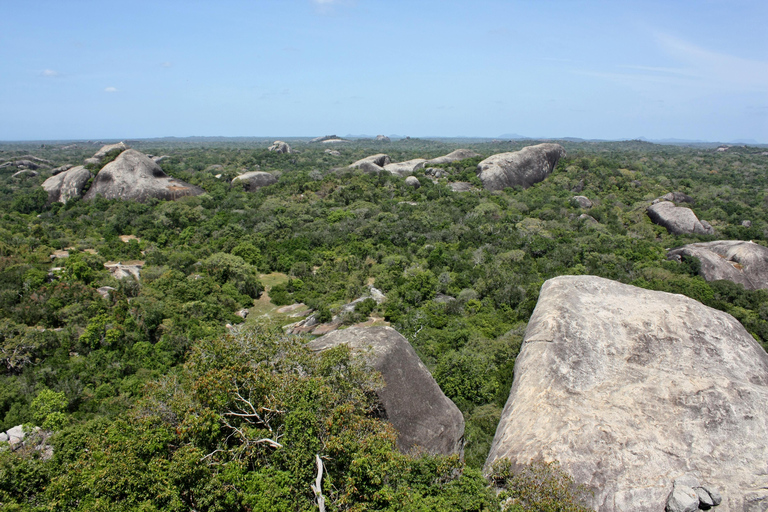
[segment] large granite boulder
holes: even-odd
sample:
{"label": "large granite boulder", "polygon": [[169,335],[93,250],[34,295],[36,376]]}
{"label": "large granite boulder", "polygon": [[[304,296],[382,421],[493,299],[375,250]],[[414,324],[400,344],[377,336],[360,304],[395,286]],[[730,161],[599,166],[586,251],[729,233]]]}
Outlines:
{"label": "large granite boulder", "polygon": [[560,276],[544,283],[515,365],[513,385],[486,463],[486,471],[498,459],[507,457],[515,464],[529,463],[533,457],[559,461],[563,469],[595,493],[590,505],[600,512],[662,512],[675,482],[691,475],[701,487],[718,490],[722,496],[721,511],[768,510],[768,355],[734,317],[681,295],[651,291],[592,276]]}
{"label": "large granite boulder", "polygon": [[398,432],[397,445],[404,452],[420,449],[435,454],[451,454],[463,452],[464,421],[462,414],[453,402],[445,396],[408,341],[391,327],[352,327],[347,329],[333,332],[309,342],[309,347],[316,352],[346,344],[356,353],[365,353],[370,365],[382,374],[386,386],[377,392],[386,418]]}
{"label": "large granite boulder", "polygon": [[400,176],[407,176],[411,174],[415,171],[424,167],[425,159],[413,159],[407,161],[387,164],[383,166],[384,170]]}
{"label": "large granite boulder", "polygon": [[349,165],[350,168],[356,169],[360,169],[366,172],[379,172],[383,171],[384,167],[392,162],[389,156],[385,154],[377,154],[359,160]]}
{"label": "large granite boulder", "polygon": [[708,281],[727,280],[743,285],[748,290],[768,289],[768,248],[749,241],[731,241],[726,240],[691,244],[669,251],[667,255],[669,259],[679,260],[684,256],[694,257],[700,260],[701,264],[700,274]]}
{"label": "large granite boulder", "polygon": [[240,184],[244,186],[245,190],[250,191],[254,191],[262,187],[268,186],[278,182],[277,178],[273,175],[267,172],[259,171],[249,171],[232,179],[232,184]]}
{"label": "large granite boulder", "polygon": [[486,190],[501,190],[507,187],[519,186],[523,188],[527,188],[543,180],[550,175],[560,158],[564,158],[566,154],[565,150],[561,145],[552,143],[545,143],[524,148],[520,151],[496,154],[478,163],[478,175]]}
{"label": "large granite boulder", "polygon": [[157,163],[142,153],[132,149],[127,149],[119,154],[116,159],[106,165],[99,171],[90,188],[84,196],[84,200],[89,200],[99,196],[109,199],[135,200],[141,202],[145,201],[150,198],[156,198],[164,200],[174,200],[182,197],[199,195],[205,193],[203,189],[166,175]]}
{"label": "large granite boulder", "polygon": [[77,166],[52,176],[44,181],[41,185],[48,194],[48,199],[49,203],[58,202],[64,203],[73,198],[82,196],[84,187],[93,176],[92,173],[83,166]]}
{"label": "large granite boulder", "polygon": [[473,151],[466,149],[458,149],[446,155],[425,161],[425,165],[434,165],[443,164],[475,157],[480,156],[479,154]]}
{"label": "large granite boulder", "polygon": [[116,144],[105,145],[96,153],[92,157],[85,160],[84,162],[87,167],[98,167],[105,159],[115,157],[129,148],[123,141]]}
{"label": "large granite boulder", "polygon": [[280,141],[274,141],[272,145],[268,149],[269,151],[278,153],[283,154],[288,154],[292,152],[290,146],[286,142]]}
{"label": "large granite boulder", "polygon": [[672,202],[666,201],[661,201],[648,207],[647,213],[651,221],[666,228],[672,234],[714,234],[714,230],[710,224],[705,221],[700,221],[695,214],[690,208],[680,207],[675,206]]}
{"label": "large granite boulder", "polygon": [[327,135],[314,138],[309,141],[311,143],[319,143],[324,142],[328,140],[334,140],[339,138],[334,134],[335,135]]}

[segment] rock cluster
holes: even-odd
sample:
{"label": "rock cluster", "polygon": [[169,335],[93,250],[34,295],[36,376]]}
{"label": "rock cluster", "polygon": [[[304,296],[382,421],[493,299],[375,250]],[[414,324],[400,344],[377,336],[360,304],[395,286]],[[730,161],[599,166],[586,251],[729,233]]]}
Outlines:
{"label": "rock cluster", "polygon": [[445,396],[408,341],[391,327],[353,327],[348,329],[337,331],[313,340],[307,345],[313,350],[319,352],[344,344],[349,346],[354,353],[363,354],[371,366],[382,374],[385,385],[377,393],[382,408],[382,416],[394,426],[398,433],[397,446],[404,453],[421,450],[428,453],[449,455],[463,452],[464,420],[462,414],[453,402]]}
{"label": "rock cluster", "polygon": [[527,328],[522,348],[515,364],[514,382],[487,460],[487,467],[504,456],[519,465],[534,459],[557,460],[576,482],[595,491],[590,506],[601,512],[658,512],[665,507],[673,482],[691,473],[710,490],[719,489],[723,498],[720,511],[766,510],[768,506],[768,408],[768,355],[734,317],[681,295],[646,290],[592,276],[561,276],[545,282]]}
{"label": "rock cluster", "polygon": [[391,140],[388,136],[382,135],[377,135],[376,137],[376,141],[383,142],[390,142]]}
{"label": "rock cluster", "polygon": [[749,241],[736,241],[723,240],[710,242],[691,244],[669,251],[666,257],[679,261],[684,255],[699,259],[701,263],[700,273],[707,281],[728,280],[742,285],[748,290],[768,289],[768,248]]}
{"label": "rock cluster", "polygon": [[695,512],[698,510],[707,510],[719,506],[722,502],[722,497],[718,491],[713,487],[700,485],[697,478],[693,475],[686,475],[675,480],[671,491],[666,501],[665,512]]}
{"label": "rock cluster", "polygon": [[672,234],[706,234],[710,235],[714,234],[714,230],[708,222],[699,219],[690,208],[678,207],[672,202],[665,200],[648,206],[647,213],[651,221],[666,228]]}
{"label": "rock cluster", "polygon": [[383,171],[385,166],[391,163],[391,160],[389,156],[385,154],[377,154],[361,159],[349,165],[350,168],[363,170],[363,171],[371,173],[378,173]]}
{"label": "rock cluster", "polygon": [[283,154],[288,154],[292,152],[291,148],[286,142],[280,141],[274,141],[272,145],[268,149],[269,151],[278,153]]}
{"label": "rock cluster", "polygon": [[41,186],[48,194],[48,200],[50,203],[57,202],[65,203],[71,199],[82,196],[84,188],[93,175],[90,171],[83,166],[77,166],[58,173],[45,180]]}
{"label": "rock cluster", "polygon": [[520,151],[496,154],[478,163],[478,175],[486,190],[501,190],[508,187],[518,187],[527,188],[543,180],[550,175],[560,158],[564,158],[566,154],[565,150],[561,145],[552,143],[545,143],[524,148]]}
{"label": "rock cluster", "polygon": [[120,143],[109,145],[105,145],[91,157],[85,160],[84,162],[87,167],[98,168],[105,159],[117,156],[117,155],[130,148],[123,142],[118,142]]}

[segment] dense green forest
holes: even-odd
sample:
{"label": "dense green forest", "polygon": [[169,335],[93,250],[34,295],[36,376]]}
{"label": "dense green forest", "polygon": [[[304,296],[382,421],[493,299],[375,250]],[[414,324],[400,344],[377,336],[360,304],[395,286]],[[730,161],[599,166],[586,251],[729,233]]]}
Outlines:
{"label": "dense green forest", "polygon": [[[40,427],[39,440],[54,447],[51,459],[38,450],[0,450],[0,504],[7,510],[313,510],[317,453],[327,468],[322,490],[329,510],[499,510],[503,501],[510,510],[579,510],[578,506],[517,505],[492,491],[481,471],[512,382],[515,359],[543,281],[559,275],[591,274],[646,288],[683,294],[734,316],[768,350],[768,290],[749,291],[728,281],[705,282],[696,260],[667,261],[667,250],[692,242],[726,239],[768,244],[768,158],[764,148],[734,147],[720,153],[711,147],[662,146],[643,142],[561,142],[568,154],[546,180],[527,189],[483,190],[474,170],[481,158],[530,145],[532,141],[357,141],[332,146],[341,156],[326,153],[327,146],[291,140],[292,154],[267,152],[271,140],[128,141],[129,146],[151,155],[168,155],[159,164],[167,174],[203,188],[206,194],[173,201],[74,200],[49,205],[41,184],[51,173],[42,169],[37,176],[13,176],[15,167],[0,170],[0,431],[22,424]],[[345,326],[369,320],[390,324],[409,340],[444,392],[462,410],[466,423],[464,458],[406,454],[396,451],[392,427],[374,417],[372,397],[380,378],[344,349],[312,356],[304,345],[309,337],[284,334],[282,326],[296,321],[277,307],[302,302],[328,319],[351,301],[365,295],[371,284],[387,296],[380,305],[372,301],[342,317]],[[483,156],[443,165],[445,176],[434,180],[417,169],[420,188],[408,187],[402,177],[347,169],[351,161],[384,152],[395,161],[442,156],[460,146]],[[693,197],[693,211],[712,225],[717,235],[673,235],[650,221],[645,211],[652,200],[675,190]],[[79,165],[102,145],[94,143],[28,144],[0,144],[0,163],[33,155],[58,165]],[[275,174],[278,183],[251,192],[229,182],[238,174],[257,169]],[[260,421],[246,424],[231,416],[244,389],[262,405]],[[141,280],[113,278],[104,262],[142,260]],[[569,487],[555,467],[533,465],[529,473],[555,487]],[[474,190],[454,193],[448,185],[454,181],[470,182]],[[507,468],[497,468],[496,483],[515,481]],[[595,203],[587,210],[572,200],[582,194]],[[234,313],[249,308],[246,320]],[[67,249],[67,258],[50,257]]]}

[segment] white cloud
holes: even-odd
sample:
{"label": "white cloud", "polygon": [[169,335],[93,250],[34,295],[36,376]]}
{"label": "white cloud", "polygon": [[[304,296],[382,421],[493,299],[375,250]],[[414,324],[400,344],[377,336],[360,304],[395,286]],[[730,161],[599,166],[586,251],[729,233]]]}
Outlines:
{"label": "white cloud", "polygon": [[54,77],[59,76],[59,73],[57,71],[49,69],[46,69],[41,72],[42,76],[49,77]]}
{"label": "white cloud", "polygon": [[164,68],[168,68],[172,67],[172,63],[167,61],[161,63],[160,66]]}
{"label": "white cloud", "polygon": [[103,92],[112,93],[118,92],[118,89],[114,87],[110,86],[111,87],[106,87]]}

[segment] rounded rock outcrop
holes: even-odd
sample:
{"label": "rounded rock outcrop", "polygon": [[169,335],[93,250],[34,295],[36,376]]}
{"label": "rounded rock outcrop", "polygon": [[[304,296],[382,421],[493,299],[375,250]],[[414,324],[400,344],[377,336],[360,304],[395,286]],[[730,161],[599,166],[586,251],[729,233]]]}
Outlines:
{"label": "rounded rock outcrop", "polygon": [[717,489],[722,497],[721,511],[765,510],[768,500],[768,408],[768,355],[734,317],[681,295],[651,291],[592,276],[561,276],[545,282],[525,333],[522,349],[516,360],[513,384],[486,463],[486,471],[498,459],[507,457],[515,464],[524,464],[535,458],[558,461],[578,484],[584,484],[595,492],[589,505],[599,512],[662,512],[674,484],[690,473],[707,489]]}
{"label": "rounded rock outcrop", "polygon": [[411,174],[415,171],[424,167],[425,159],[414,159],[402,162],[390,163],[383,166],[384,170],[400,176],[406,176]]}
{"label": "rounded rock outcrop", "polygon": [[591,200],[585,196],[578,195],[580,196],[574,196],[571,200],[581,208],[587,209],[592,208],[593,204]]}
{"label": "rounded rock outcrop", "polygon": [[667,258],[680,261],[683,256],[696,257],[701,263],[700,274],[706,281],[727,280],[743,285],[748,290],[768,289],[768,248],[749,241],[738,241],[723,240],[710,242],[689,244],[679,248],[668,251]]}
{"label": "rounded rock outcrop", "polygon": [[116,159],[106,165],[100,170],[83,199],[89,200],[99,196],[108,199],[114,199],[133,200],[143,202],[150,198],[156,198],[164,200],[174,200],[182,197],[199,195],[205,193],[203,189],[166,175],[157,163],[139,151],[131,149],[127,149],[119,154]]}
{"label": "rounded rock outcrop", "polygon": [[352,327],[344,330],[336,331],[311,341],[308,345],[313,351],[320,351],[346,344],[356,353],[364,354],[371,366],[382,374],[385,386],[377,392],[385,417],[398,430],[397,447],[405,453],[420,449],[429,453],[446,455],[463,452],[464,418],[453,402],[445,396],[432,376],[407,340],[392,327]]}
{"label": "rounded rock outcrop", "polygon": [[714,230],[710,224],[705,221],[701,221],[690,208],[679,207],[668,201],[661,201],[648,207],[647,213],[652,222],[666,228],[672,234],[706,234],[710,235],[714,234]]}
{"label": "rounded rock outcrop", "polygon": [[358,169],[371,173],[377,173],[383,171],[385,166],[391,163],[391,160],[389,156],[385,154],[375,154],[352,163],[348,166],[349,168]]}
{"label": "rounded rock outcrop", "polygon": [[44,181],[41,186],[48,194],[48,200],[50,203],[57,202],[65,203],[72,198],[81,197],[85,186],[94,175],[83,166],[77,166],[52,176]]}
{"label": "rounded rock outcrop", "polygon": [[458,149],[446,155],[425,161],[425,165],[434,165],[443,164],[475,157],[480,156],[479,154],[471,150],[465,149]]}
{"label": "rounded rock outcrop", "polygon": [[408,176],[405,180],[405,184],[414,188],[415,189],[421,188],[421,184],[417,178],[413,176]]}
{"label": "rounded rock outcrop", "polygon": [[244,187],[246,191],[254,191],[262,187],[268,186],[278,182],[277,178],[273,175],[267,172],[261,171],[251,171],[240,175],[232,179],[232,184],[240,184]]}
{"label": "rounded rock outcrop", "polygon": [[486,190],[501,190],[505,188],[519,186],[523,188],[527,188],[545,179],[551,174],[560,158],[564,158],[566,154],[565,150],[561,145],[552,143],[545,143],[524,148],[520,151],[496,154],[480,162],[477,169],[478,175]]}
{"label": "rounded rock outcrop", "polygon": [[288,154],[292,152],[290,146],[286,142],[280,141],[274,141],[272,145],[268,149],[269,151],[281,154]]}
{"label": "rounded rock outcrop", "polygon": [[85,165],[89,167],[98,167],[105,159],[115,157],[124,151],[130,149],[123,141],[118,143],[109,145],[104,145],[99,151],[89,158],[84,161]]}

